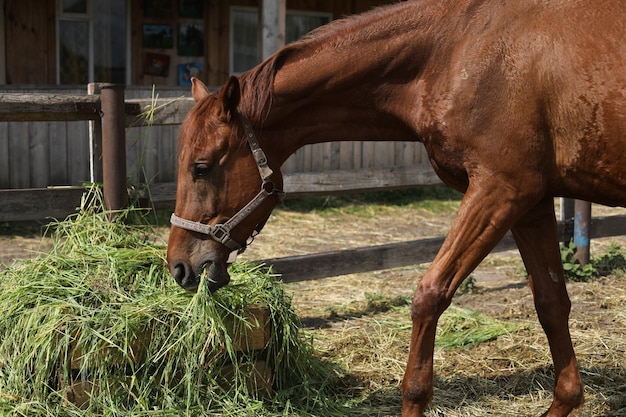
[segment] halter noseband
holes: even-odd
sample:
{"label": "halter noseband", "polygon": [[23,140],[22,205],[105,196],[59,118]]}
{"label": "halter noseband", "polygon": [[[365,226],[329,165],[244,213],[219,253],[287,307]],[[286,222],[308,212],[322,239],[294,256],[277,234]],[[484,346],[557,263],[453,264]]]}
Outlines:
{"label": "halter noseband", "polygon": [[[209,236],[214,240],[224,245],[232,251],[237,251],[241,254],[245,249],[248,243],[240,244],[231,238],[230,231],[234,228],[259,207],[266,198],[275,195],[282,199],[285,193],[277,188],[271,177],[273,171],[268,167],[267,158],[260,146],[249,121],[246,117],[239,113],[238,114],[239,119],[242,124],[248,144],[251,150],[259,171],[262,181],[261,189],[257,195],[247,204],[227,221],[213,226],[198,222],[187,220],[179,217],[172,213],[170,223],[177,227],[194,232],[204,234]],[[252,237],[259,233],[264,225],[264,221],[255,228],[255,233]]]}

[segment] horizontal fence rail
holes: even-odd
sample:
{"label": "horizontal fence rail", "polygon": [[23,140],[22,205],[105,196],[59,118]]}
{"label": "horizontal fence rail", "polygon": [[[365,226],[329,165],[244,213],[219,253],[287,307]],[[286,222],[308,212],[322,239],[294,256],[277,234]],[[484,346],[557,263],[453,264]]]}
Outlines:
{"label": "horizontal fence rail", "polygon": [[[283,282],[293,282],[318,279],[335,276],[394,268],[432,262],[446,237],[436,237],[404,242],[355,248],[262,260],[256,263],[271,266],[273,271],[281,276]],[[590,238],[599,238],[626,235],[626,215],[616,215],[612,216],[592,218],[590,225]],[[569,242],[575,220],[571,219],[566,221],[558,221],[560,242]],[[494,253],[512,250],[517,248],[510,231],[492,251]]]}
{"label": "horizontal fence rail", "polygon": [[52,187],[48,188],[28,189],[18,189],[0,190],[0,222],[39,220],[47,219],[51,218],[56,219],[63,219],[68,215],[76,212],[80,205],[82,196],[86,190],[84,187]]}
{"label": "horizontal fence rail", "polygon": [[[91,84],[90,95],[32,94],[0,94],[0,121],[93,121],[91,144],[94,179],[102,178],[103,165],[113,163],[117,184],[111,184],[104,178],[105,205],[108,192],[126,200],[127,190],[125,183],[120,183],[119,177],[125,178],[125,166],[118,161],[126,159],[123,153],[125,138],[124,130],[119,134],[119,125],[127,127],[177,125],[181,123],[194,104],[192,98],[142,99],[118,100],[117,108],[111,108],[111,103],[103,101],[108,94],[101,94],[103,89],[119,89],[120,86],[105,84]],[[432,261],[443,241],[443,237],[419,240],[258,261],[270,266],[288,282],[405,266]],[[442,184],[432,169],[423,165],[407,165],[394,167],[284,174],[284,188],[289,197],[339,194],[415,187]],[[76,211],[86,188],[80,187],[47,187],[49,188],[0,190],[0,221],[40,220],[46,218],[62,218]],[[148,206],[159,208],[173,208],[176,185],[172,183],[153,184],[135,195]],[[590,238],[626,235],[626,215],[608,217],[592,218],[587,226]],[[574,218],[559,223],[561,241],[569,241],[573,235]],[[494,251],[501,251],[516,248],[512,237],[508,233]],[[114,117],[114,126],[108,130],[118,131],[117,135],[107,136],[106,117]],[[112,151],[107,146],[117,149]]]}
{"label": "horizontal fence rail", "polygon": [[101,118],[101,105],[99,97],[86,95],[34,94],[4,93],[0,95],[0,121],[18,121],[22,122],[37,121],[72,121],[93,120]]}
{"label": "horizontal fence rail", "polygon": [[126,127],[153,126],[178,125],[182,123],[187,114],[196,102],[191,98],[182,97],[180,98],[156,99],[126,99]]}

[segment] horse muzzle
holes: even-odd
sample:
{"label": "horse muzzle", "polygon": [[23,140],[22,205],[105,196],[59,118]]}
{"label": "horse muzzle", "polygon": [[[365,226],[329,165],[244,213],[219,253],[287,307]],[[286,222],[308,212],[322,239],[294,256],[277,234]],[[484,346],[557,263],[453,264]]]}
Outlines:
{"label": "horse muzzle", "polygon": [[230,280],[230,276],[225,265],[221,261],[209,260],[200,263],[195,267],[183,260],[177,260],[170,265],[170,272],[178,284],[187,291],[196,292],[200,284],[202,273],[206,271],[206,284],[209,292],[213,292],[228,284]]}

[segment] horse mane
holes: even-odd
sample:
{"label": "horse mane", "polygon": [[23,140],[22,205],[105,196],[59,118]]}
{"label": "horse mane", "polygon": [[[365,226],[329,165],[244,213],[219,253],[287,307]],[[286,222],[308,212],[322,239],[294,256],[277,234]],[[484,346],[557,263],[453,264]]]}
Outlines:
{"label": "horse mane", "polygon": [[274,82],[276,74],[288,59],[294,59],[316,53],[325,48],[341,49],[355,42],[383,36],[386,31],[379,22],[386,22],[387,27],[394,24],[393,19],[383,19],[381,18],[393,13],[397,13],[397,9],[389,6],[381,6],[364,13],[345,17],[331,22],[315,29],[301,39],[286,46],[255,67],[240,76],[242,95],[239,110],[249,118],[253,124],[262,125],[270,110],[272,104],[274,91]]}
{"label": "horse mane", "polygon": [[273,86],[276,73],[289,53],[282,49],[257,66],[241,75],[239,79],[241,85],[242,97],[239,106],[239,110],[250,119],[253,124],[262,124],[269,113],[273,98]]}

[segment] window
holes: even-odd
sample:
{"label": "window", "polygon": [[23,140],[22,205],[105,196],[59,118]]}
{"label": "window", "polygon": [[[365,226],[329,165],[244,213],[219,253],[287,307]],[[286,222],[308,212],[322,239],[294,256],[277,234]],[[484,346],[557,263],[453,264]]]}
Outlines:
{"label": "window", "polygon": [[[229,67],[232,74],[240,74],[255,66],[258,62],[258,9],[245,7],[232,7],[230,11],[230,63]],[[328,23],[332,20],[332,14],[320,12],[289,11],[286,12],[286,43],[294,42],[315,28]]]}
{"label": "window", "polygon": [[58,0],[58,12],[57,83],[62,84],[85,84],[89,82],[102,82],[125,83],[127,79],[127,11],[126,0]]}

